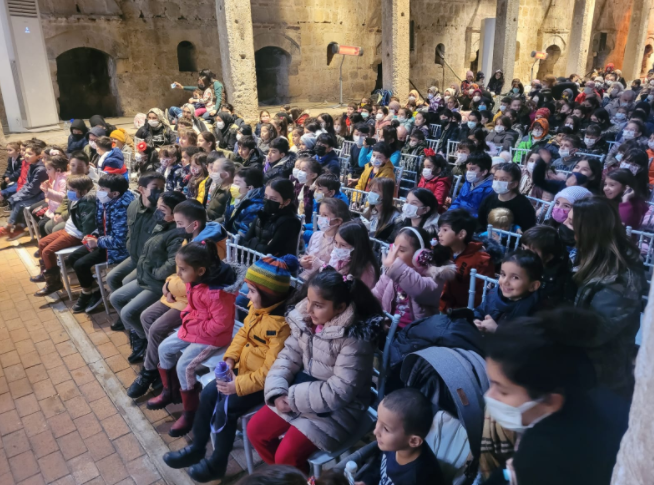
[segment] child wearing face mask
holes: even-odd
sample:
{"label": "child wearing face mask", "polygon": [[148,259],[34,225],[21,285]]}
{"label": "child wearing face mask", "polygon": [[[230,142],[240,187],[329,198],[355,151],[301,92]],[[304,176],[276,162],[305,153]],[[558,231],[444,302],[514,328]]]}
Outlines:
{"label": "child wearing face mask", "polygon": [[437,245],[432,249],[430,235],[420,228],[406,227],[400,230],[383,261],[385,270],[372,292],[382,305],[384,311],[394,315],[400,315],[399,326],[402,328],[412,322],[438,313],[440,298],[445,282],[454,278],[457,267],[450,261],[451,251],[447,247]]}
{"label": "child wearing face mask", "polygon": [[445,211],[445,205],[453,183],[453,178],[448,165],[444,157],[436,153],[430,148],[425,149],[425,157],[423,163],[423,168],[420,179],[418,184],[418,188],[424,188],[432,192],[436,198],[439,207],[438,212],[441,213]]}
{"label": "child wearing face mask", "polygon": [[415,155],[420,156],[424,155],[425,149],[428,149],[428,145],[426,141],[422,131],[415,129],[413,132],[409,132],[410,134],[407,141],[401,149],[401,153],[404,154]]}
{"label": "child wearing face mask", "polygon": [[370,239],[366,228],[359,220],[344,223],[340,226],[334,238],[334,245],[329,260],[328,264],[344,275],[351,274],[356,278],[361,280],[368,288],[373,289],[379,278],[380,274],[379,265],[372,248]]}
{"label": "child wearing face mask", "polygon": [[603,189],[604,193],[608,199],[618,204],[618,208],[621,221],[625,226],[629,226],[635,229],[639,229],[642,223],[644,217],[649,207],[645,201],[643,195],[638,187],[636,178],[630,170],[626,169],[619,169],[611,172],[606,176]]}
{"label": "child wearing face mask", "polygon": [[[370,163],[365,164],[364,170],[356,185],[356,189],[367,192],[371,191],[371,185],[373,181],[382,178],[390,178],[395,179],[393,164],[390,159],[392,154],[392,150],[390,146],[383,142],[379,142],[370,147],[366,146],[365,150],[371,150],[372,154],[370,159]],[[362,149],[360,156],[360,160],[365,155]]]}
{"label": "child wearing face mask", "polygon": [[227,159],[222,154],[212,153],[207,158],[207,163],[209,171],[209,179],[201,183],[198,198],[204,193],[203,201],[201,201],[206,208],[209,220],[223,223],[226,209],[232,204],[233,200],[231,192],[231,188],[236,170],[235,163]]}
{"label": "child wearing face mask", "polygon": [[306,249],[306,253],[300,260],[300,266],[305,270],[299,275],[305,281],[322,266],[329,262],[335,242],[335,237],[340,226],[344,223],[348,222],[351,218],[348,205],[341,200],[334,198],[327,198],[320,205],[318,221],[318,231],[313,232]]}
{"label": "child wearing face mask", "polygon": [[195,199],[202,203],[204,197],[204,193],[202,199],[199,198],[199,190],[202,182],[206,183],[207,178],[208,180],[207,157],[207,153],[203,152],[199,152],[192,156],[189,173],[190,175],[185,192],[189,199]]}
{"label": "child wearing face mask", "polygon": [[522,175],[520,168],[515,163],[508,163],[499,166],[494,175],[492,186],[494,193],[485,198],[480,206],[478,214],[478,221],[480,230],[484,231],[488,223],[488,215],[493,209],[502,207],[510,210],[514,216],[514,222],[524,232],[536,224],[536,214],[534,208],[531,203],[519,190],[520,182]]}
{"label": "child wearing face mask", "polygon": [[486,153],[474,153],[466,160],[466,179],[457,197],[452,203],[449,210],[463,208],[469,211],[471,215],[476,217],[482,202],[493,190],[492,186],[493,182],[492,177],[489,175],[492,164],[492,158]]}
{"label": "child wearing face mask", "polygon": [[[569,186],[557,193],[554,198],[554,205],[551,214],[551,218],[546,221],[546,224],[559,229],[562,227],[564,222],[568,219],[568,215],[576,201],[592,196],[592,194],[587,188],[576,186]],[[560,234],[566,246],[574,246],[574,234],[571,241],[569,231],[563,229]]]}
{"label": "child wearing face mask", "polygon": [[160,165],[156,172],[163,174],[166,180],[165,189],[167,191],[171,191],[176,190],[181,191],[181,181],[183,177],[182,173],[181,154],[178,145],[169,145],[161,148],[159,152],[159,161]]}
{"label": "child wearing face mask", "polygon": [[401,214],[399,210],[395,207],[393,199],[396,189],[395,179],[386,178],[374,178],[371,184],[370,190],[366,201],[369,206],[365,209],[361,219],[369,228],[370,236],[382,241],[390,242],[396,225],[400,218]]}
{"label": "child wearing face mask", "polygon": [[[547,119],[543,118],[538,118],[532,124],[530,133],[525,136],[520,142],[517,147],[519,149],[525,149],[529,150],[533,149],[537,149],[547,144],[551,138],[549,134],[549,123]],[[513,161],[516,163],[520,163],[520,152],[516,152]]]}

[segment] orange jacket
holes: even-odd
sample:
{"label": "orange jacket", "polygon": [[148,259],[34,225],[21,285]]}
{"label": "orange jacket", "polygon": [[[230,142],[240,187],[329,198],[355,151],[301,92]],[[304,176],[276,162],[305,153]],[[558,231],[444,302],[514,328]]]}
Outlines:
{"label": "orange jacket", "polygon": [[648,156],[649,162],[649,184],[654,184],[654,165],[652,161],[654,157],[654,150],[648,148],[646,151]]}
{"label": "orange jacket", "polygon": [[[477,269],[478,274],[495,278],[494,264],[492,263],[490,255],[482,250],[482,244],[479,242],[470,242],[462,253],[456,258],[454,262],[457,267],[456,275],[453,280],[448,281],[445,285],[441,298],[440,307],[440,311],[443,312],[449,308],[457,309],[467,307],[470,282],[470,269]],[[481,280],[476,285],[475,307],[481,303],[481,299],[483,286]]]}

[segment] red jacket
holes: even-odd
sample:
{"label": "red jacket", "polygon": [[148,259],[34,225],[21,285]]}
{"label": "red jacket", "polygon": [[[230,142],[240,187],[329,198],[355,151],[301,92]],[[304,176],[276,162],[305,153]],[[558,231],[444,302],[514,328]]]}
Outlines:
{"label": "red jacket", "polygon": [[242,284],[244,275],[238,275],[237,282],[228,287],[203,284],[193,285],[186,283],[188,304],[181,313],[182,325],[178,330],[178,336],[181,340],[192,343],[196,343],[218,347],[225,347],[231,343],[235,318],[235,302],[238,290]]}
{"label": "red jacket", "polygon": [[[446,282],[441,298],[440,307],[440,311],[443,312],[450,308],[456,309],[467,307],[470,282],[470,269],[477,269],[478,274],[494,278],[495,277],[494,264],[492,263],[490,255],[482,250],[482,244],[479,242],[470,242],[462,253],[456,258],[454,262],[457,268],[456,275],[453,280]],[[481,281],[476,284],[475,307],[481,303],[483,285]]]}
{"label": "red jacket", "polygon": [[419,188],[426,188],[434,194],[439,204],[439,212],[443,213],[440,209],[443,207],[448,196],[453,182],[452,176],[442,177],[435,176],[431,180],[427,180],[423,177],[421,177],[418,185]]}

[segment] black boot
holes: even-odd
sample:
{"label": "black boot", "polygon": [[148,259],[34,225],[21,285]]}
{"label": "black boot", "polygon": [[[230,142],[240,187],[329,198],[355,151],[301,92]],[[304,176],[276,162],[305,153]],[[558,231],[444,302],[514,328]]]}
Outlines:
{"label": "black boot", "polygon": [[133,334],[132,339],[132,352],[127,359],[130,364],[133,364],[143,360],[147,347],[147,338],[140,338],[135,332],[129,332]]}
{"label": "black boot", "polygon": [[117,319],[110,327],[110,329],[113,331],[121,331],[125,330],[125,327],[119,315]]}
{"label": "black boot", "polygon": [[170,467],[176,469],[188,467],[197,463],[203,458],[206,452],[206,449],[197,450],[191,445],[176,451],[167,452],[163,457],[163,461]]}
{"label": "black boot", "polygon": [[127,391],[128,397],[135,399],[140,397],[147,393],[149,388],[158,380],[160,384],[160,378],[158,370],[148,370],[143,368]]}
{"label": "black boot", "polygon": [[47,295],[51,294],[64,288],[64,286],[61,280],[61,276],[59,266],[51,269],[44,272],[43,274],[46,285],[45,287],[35,293],[35,296],[39,297],[43,297]]}
{"label": "black boot", "polygon": [[222,479],[224,477],[226,470],[225,466],[221,467],[222,470],[215,469],[210,457],[210,459],[203,459],[198,463],[190,467],[187,472],[190,477],[197,482],[203,483],[218,479]]}

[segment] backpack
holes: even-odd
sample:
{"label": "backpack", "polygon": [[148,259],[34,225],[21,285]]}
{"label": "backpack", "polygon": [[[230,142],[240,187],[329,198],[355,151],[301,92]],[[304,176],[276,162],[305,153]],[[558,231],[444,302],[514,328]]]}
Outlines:
{"label": "backpack", "polygon": [[[449,470],[449,475],[455,477],[454,485],[471,485],[477,476],[484,420],[485,401],[483,397],[489,386],[484,360],[478,353],[466,350],[438,347],[430,347],[408,355],[404,360],[401,371],[401,379],[407,387],[416,388],[431,400],[436,414],[434,421],[442,433],[438,441],[444,445],[434,450],[439,460],[444,462],[443,470]],[[465,461],[461,460],[461,452],[466,449],[464,440],[461,440],[459,422],[465,430],[471,457]],[[457,419],[459,423],[449,420],[448,426],[439,426],[447,417],[440,413],[441,410]],[[432,438],[431,442],[437,442]]]}
{"label": "backpack", "polygon": [[374,104],[381,106],[388,106],[390,102],[390,99],[393,95],[392,91],[382,89],[378,89],[373,92],[371,98]]}

